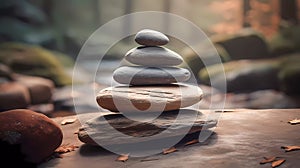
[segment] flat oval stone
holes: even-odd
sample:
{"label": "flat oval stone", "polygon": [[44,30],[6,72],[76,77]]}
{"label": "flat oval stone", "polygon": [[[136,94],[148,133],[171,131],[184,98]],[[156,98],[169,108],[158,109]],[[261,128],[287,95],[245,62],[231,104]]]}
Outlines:
{"label": "flat oval stone", "polygon": [[161,66],[173,66],[181,64],[183,61],[182,57],[180,55],[173,51],[163,47],[151,46],[152,47],[143,46],[135,48],[134,48],[129,51],[125,54],[125,59],[131,63],[139,65],[152,66],[156,66],[154,67]]}
{"label": "flat oval stone", "polygon": [[169,42],[169,38],[167,36],[160,32],[153,30],[147,29],[145,29],[138,32],[135,37],[135,40],[138,44],[142,45],[151,46],[164,45],[168,43]]}
{"label": "flat oval stone", "polygon": [[186,69],[183,68],[169,67],[162,68],[158,67],[152,67],[130,66],[124,66],[119,68],[114,71],[113,76],[114,80],[121,84],[142,85],[153,85],[164,84],[168,84],[187,81],[190,77],[190,72]]}
{"label": "flat oval stone", "polygon": [[[99,113],[88,113],[83,115],[88,115],[89,118],[78,131],[78,139],[82,142],[87,144],[96,145],[103,145],[107,146],[116,145],[135,145],[138,143],[145,143],[145,139],[139,138],[140,137],[145,137],[156,136],[151,139],[146,140],[146,144],[151,141],[156,142],[159,140],[164,140],[170,138],[174,138],[177,136],[181,136],[186,135],[187,137],[182,139],[181,143],[189,142],[195,132],[199,134],[194,138],[198,138],[200,132],[216,126],[217,122],[216,120],[207,120],[209,113],[205,112],[201,112],[193,109],[182,109],[182,113],[175,111],[164,112],[158,117],[150,122],[143,122],[132,120],[127,118],[121,114],[113,114],[99,115]],[[132,137],[138,137],[129,140],[127,137],[121,136],[117,133],[111,131],[112,127],[122,133]],[[148,117],[147,113],[139,116],[143,119]],[[149,150],[153,150],[153,146],[149,146]],[[191,128],[190,127],[191,122],[194,122]],[[176,118],[178,122],[175,127]],[[181,115],[180,120],[178,116],[178,115]],[[143,148],[143,153],[145,150]]]}
{"label": "flat oval stone", "polygon": [[96,98],[98,105],[103,108],[109,110],[113,112],[119,112],[117,111],[126,112],[158,112],[174,110],[194,105],[202,99],[203,93],[201,89],[197,86],[190,85],[186,84],[171,84],[173,85],[151,86],[119,86],[111,87],[101,90],[98,94]]}

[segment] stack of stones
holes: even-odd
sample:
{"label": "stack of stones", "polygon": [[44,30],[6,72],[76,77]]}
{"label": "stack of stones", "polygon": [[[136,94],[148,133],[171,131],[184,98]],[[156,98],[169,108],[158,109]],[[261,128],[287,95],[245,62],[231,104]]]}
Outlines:
{"label": "stack of stones", "polygon": [[[142,46],[137,47],[131,50],[126,54],[125,59],[136,66],[123,66],[115,70],[113,74],[114,80],[121,84],[116,86],[106,88],[100,91],[96,97],[99,106],[112,112],[109,114],[96,114],[92,119],[88,120],[78,132],[78,136],[79,140],[87,144],[98,145],[105,145],[109,146],[117,144],[122,145],[127,149],[130,143],[134,149],[136,144],[140,144],[144,139],[137,138],[129,139],[121,136],[118,132],[135,137],[146,137],[154,135],[168,129],[162,136],[156,136],[150,137],[153,141],[185,135],[185,140],[198,138],[198,134],[204,129],[210,128],[215,126],[216,122],[210,122],[204,121],[202,113],[190,107],[201,100],[203,94],[201,89],[197,86],[181,83],[187,81],[190,77],[190,72],[186,69],[175,67],[183,62],[181,56],[174,52],[162,46],[169,42],[168,37],[161,33],[153,30],[146,29],[137,33],[135,37],[135,41]],[[128,114],[136,119],[130,119],[123,114]],[[111,126],[118,131],[113,131],[111,131]],[[179,114],[179,108],[182,113]],[[175,124],[175,127],[169,127]],[[121,149],[119,145],[117,149]],[[189,127],[192,123],[192,128]]]}
{"label": "stack of stones", "polygon": [[181,56],[175,52],[162,46],[167,44],[169,42],[169,38],[160,32],[148,29],[144,29],[137,33],[135,37],[136,42],[141,45],[126,52],[125,59],[129,62],[138,66],[122,66],[115,70],[113,74],[113,79],[121,84],[125,84],[127,86],[118,86],[107,88],[99,92],[97,99],[98,104],[103,108],[115,112],[161,112],[175,110],[192,105],[200,101],[203,95],[201,89],[197,86],[180,83],[189,80],[191,74],[187,69],[175,67],[181,64],[183,60]]}

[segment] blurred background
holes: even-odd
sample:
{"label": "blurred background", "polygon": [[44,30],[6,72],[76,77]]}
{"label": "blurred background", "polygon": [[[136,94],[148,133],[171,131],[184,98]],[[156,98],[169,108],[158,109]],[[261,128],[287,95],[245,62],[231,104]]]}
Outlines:
{"label": "blurred background", "polygon": [[[0,7],[0,99],[0,109],[5,110],[15,108],[31,108],[47,113],[47,111],[73,110],[73,104],[72,97],[83,97],[81,106],[88,111],[97,109],[93,100],[84,99],[89,93],[71,93],[73,66],[80,49],[89,36],[102,25],[117,17],[134,12],[143,11],[162,11],[172,13],[185,18],[194,23],[205,32],[217,50],[223,62],[227,81],[227,92],[223,93],[216,88],[210,87],[210,81],[218,78],[222,72],[222,65],[214,64],[205,67],[195,52],[188,46],[175,39],[167,47],[181,54],[190,69],[195,75],[200,86],[208,94],[213,89],[217,90],[214,95],[207,94],[201,103],[201,108],[208,108],[210,103],[218,103],[220,96],[226,94],[226,108],[296,108],[300,106],[300,11],[300,0],[184,0],[166,0],[162,1],[156,0],[149,1],[143,0],[89,0],[85,1],[79,0],[1,0]],[[96,82],[84,75],[94,72],[97,67],[97,52],[91,54],[96,56],[82,63],[82,75],[77,75],[78,79],[74,79],[74,87],[94,87],[100,89],[110,84],[111,72],[118,66],[120,61],[128,50],[136,46],[131,36],[114,45],[106,54],[103,65],[106,73],[97,74]],[[211,58],[212,51],[205,50],[205,43],[194,46],[201,50],[201,58],[207,60]],[[102,39],[91,46],[99,48],[106,39]],[[208,77],[207,70],[213,72],[212,76]],[[126,26],[123,31],[128,31],[131,26]],[[88,86],[79,84],[91,82]],[[182,27],[182,31],[188,32],[190,31]]]}

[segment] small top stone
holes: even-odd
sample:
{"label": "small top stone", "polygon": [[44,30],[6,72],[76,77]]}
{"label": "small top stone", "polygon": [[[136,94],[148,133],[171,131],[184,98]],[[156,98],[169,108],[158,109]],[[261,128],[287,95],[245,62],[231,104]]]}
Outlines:
{"label": "small top stone", "polygon": [[169,42],[169,38],[167,36],[160,32],[154,30],[146,29],[145,29],[138,32],[135,37],[135,40],[138,44],[148,46],[159,46],[167,44]]}

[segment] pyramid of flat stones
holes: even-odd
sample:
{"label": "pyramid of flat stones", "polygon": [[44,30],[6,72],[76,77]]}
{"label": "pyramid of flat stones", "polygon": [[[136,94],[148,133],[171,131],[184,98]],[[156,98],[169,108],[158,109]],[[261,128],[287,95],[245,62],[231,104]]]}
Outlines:
{"label": "pyramid of flat stones", "polygon": [[102,89],[97,96],[97,101],[100,106],[113,112],[159,112],[177,110],[181,108],[190,106],[199,102],[202,98],[202,90],[197,86],[181,83],[189,80],[191,75],[188,69],[176,67],[184,61],[181,56],[175,52],[163,46],[169,43],[169,38],[162,33],[154,30],[145,29],[138,32],[135,36],[135,42],[141,45],[132,49],[125,54],[125,60],[134,65],[135,66],[122,66],[116,69],[113,74],[113,79],[122,85]]}

